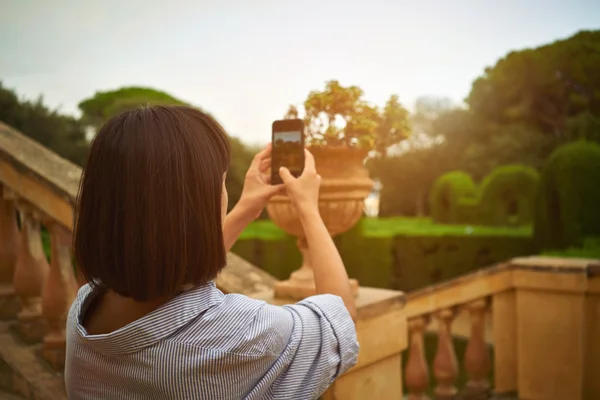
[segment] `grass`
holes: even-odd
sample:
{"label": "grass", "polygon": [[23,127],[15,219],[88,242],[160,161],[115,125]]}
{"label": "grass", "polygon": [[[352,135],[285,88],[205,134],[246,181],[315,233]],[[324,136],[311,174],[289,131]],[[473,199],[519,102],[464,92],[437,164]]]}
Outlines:
{"label": "grass", "polygon": [[[391,218],[363,218],[361,222],[361,228],[364,237],[390,237],[402,235],[409,236],[445,236],[447,235],[458,236],[462,235],[467,236],[475,235],[486,236],[496,236],[529,237],[533,234],[531,226],[511,227],[473,226],[463,225],[449,225],[435,224],[428,218],[417,218],[393,217]],[[284,238],[287,234],[279,228],[270,220],[262,220],[254,222],[247,227],[240,237],[240,239],[248,239],[275,240]]]}
{"label": "grass", "polygon": [[242,233],[240,236],[240,239],[249,239],[272,240],[283,239],[287,234],[273,223],[271,220],[260,220],[251,223]]}
{"label": "grass", "polygon": [[468,236],[474,235],[487,236],[504,236],[529,237],[533,234],[531,226],[512,227],[475,226],[465,225],[455,225],[437,224],[426,218],[412,218],[394,217],[392,218],[364,218],[362,221],[363,234],[368,237],[385,237],[401,235],[412,236],[444,236],[448,235],[457,236],[463,235]]}
{"label": "grass", "polygon": [[591,237],[585,239],[582,247],[575,247],[569,248],[565,250],[555,251],[548,251],[543,253],[544,255],[561,257],[572,258],[600,259],[600,237]]}

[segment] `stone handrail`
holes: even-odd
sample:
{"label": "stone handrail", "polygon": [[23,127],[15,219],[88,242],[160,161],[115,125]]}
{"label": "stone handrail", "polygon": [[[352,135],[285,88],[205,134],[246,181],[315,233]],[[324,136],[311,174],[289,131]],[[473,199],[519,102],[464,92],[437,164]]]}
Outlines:
{"label": "stone handrail", "polygon": [[[430,385],[429,370],[425,356],[424,334],[432,320],[436,322],[437,348],[432,370],[436,383],[434,390],[437,398],[455,398],[459,392],[456,386],[459,369],[453,343],[454,327],[465,313],[462,332],[469,339],[463,361],[469,380],[462,394],[465,399],[486,398],[490,391],[489,376],[492,366],[487,336],[491,336],[494,347],[495,393],[517,394],[524,399],[585,399],[600,398],[600,386],[587,374],[600,370],[600,347],[587,338],[598,336],[600,315],[592,313],[600,307],[600,260],[564,259],[549,257],[526,257],[516,259],[437,285],[433,285],[408,294],[404,310],[408,320],[409,348],[405,374],[405,382],[411,399],[423,399]],[[579,375],[580,380],[569,380],[564,374],[569,371]],[[491,335],[486,335],[486,328],[491,328]],[[572,347],[585,351],[573,352]]]}
{"label": "stone handrail", "polygon": [[[71,255],[71,240],[73,225],[73,211],[79,186],[81,168],[66,160],[19,132],[0,122],[0,306],[0,314],[17,314],[19,331],[26,341],[44,340],[44,356],[55,366],[60,367],[64,361],[65,331],[66,314],[78,287],[84,282],[74,276]],[[216,283],[223,291],[250,294],[271,289],[277,279],[233,254],[228,254],[228,265],[218,277]],[[46,226],[51,242],[50,264],[43,253],[41,225]]]}

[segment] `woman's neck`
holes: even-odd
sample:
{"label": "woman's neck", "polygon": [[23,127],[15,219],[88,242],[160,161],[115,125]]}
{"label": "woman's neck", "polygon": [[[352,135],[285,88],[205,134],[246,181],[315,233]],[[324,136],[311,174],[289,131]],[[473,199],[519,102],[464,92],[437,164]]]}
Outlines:
{"label": "woman's neck", "polygon": [[162,298],[150,301],[137,301],[133,299],[123,297],[109,290],[98,294],[92,302],[87,310],[83,319],[83,325],[90,335],[106,334],[117,330],[141,318],[155,310],[167,302],[169,298]]}

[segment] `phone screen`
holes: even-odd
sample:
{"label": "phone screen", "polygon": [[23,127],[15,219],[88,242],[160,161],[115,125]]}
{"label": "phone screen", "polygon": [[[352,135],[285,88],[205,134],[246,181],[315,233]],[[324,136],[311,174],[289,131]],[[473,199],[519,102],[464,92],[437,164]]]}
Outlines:
{"label": "phone screen", "polygon": [[278,171],[281,166],[288,168],[293,176],[300,176],[304,167],[304,153],[302,131],[296,130],[291,131],[279,131],[273,132],[273,139],[272,158],[271,163],[273,171]]}

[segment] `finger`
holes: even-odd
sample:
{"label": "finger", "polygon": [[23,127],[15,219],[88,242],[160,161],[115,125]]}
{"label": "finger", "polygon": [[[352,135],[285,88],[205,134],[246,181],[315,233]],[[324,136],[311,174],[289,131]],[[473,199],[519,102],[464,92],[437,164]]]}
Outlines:
{"label": "finger", "polygon": [[261,173],[265,173],[269,168],[271,165],[271,157],[264,159],[260,162],[259,166],[259,170]]}
{"label": "finger", "polygon": [[283,194],[285,191],[285,184],[277,184],[279,185],[275,185],[269,186],[269,196],[272,196],[278,194]]}
{"label": "finger", "polygon": [[295,179],[290,172],[286,167],[281,167],[279,170],[279,174],[284,184],[290,183],[291,182]]}
{"label": "finger", "polygon": [[305,158],[305,163],[304,167],[303,174],[306,172],[312,172],[316,173],[315,161],[313,155],[306,149],[304,150]]}
{"label": "finger", "polygon": [[267,158],[270,158],[272,147],[271,143],[268,143],[266,147],[255,155],[253,159],[252,165],[255,166],[259,166],[262,161]]}

